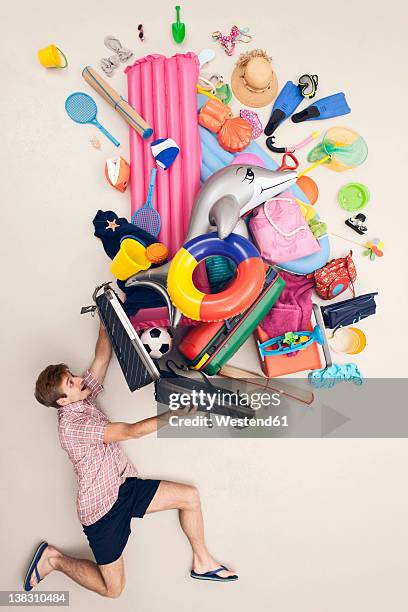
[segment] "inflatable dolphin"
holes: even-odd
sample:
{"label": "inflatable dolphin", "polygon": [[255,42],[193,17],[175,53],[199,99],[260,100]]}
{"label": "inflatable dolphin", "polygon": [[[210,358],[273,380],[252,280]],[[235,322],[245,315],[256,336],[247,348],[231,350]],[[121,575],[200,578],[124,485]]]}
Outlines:
{"label": "inflatable dolphin", "polygon": [[[284,191],[294,184],[298,177],[296,171],[288,171],[270,170],[259,166],[246,164],[228,166],[214,173],[204,184],[198,195],[194,205],[187,236],[185,242],[205,233],[216,230],[220,238],[224,239],[233,232],[248,237],[248,233],[245,222],[240,218],[251,210]],[[130,277],[126,282],[127,287],[132,286],[143,280],[148,279],[157,282],[165,287],[169,263],[164,265]]]}
{"label": "inflatable dolphin", "polygon": [[242,165],[230,165],[218,171],[208,179],[199,193],[194,206],[186,242],[191,239],[209,230],[209,224],[216,227],[219,238],[224,239],[233,232],[242,233],[242,229],[247,234],[244,222],[240,222],[240,218],[256,207],[287,189],[297,180],[297,172],[290,172],[274,171],[258,166],[244,164]]}

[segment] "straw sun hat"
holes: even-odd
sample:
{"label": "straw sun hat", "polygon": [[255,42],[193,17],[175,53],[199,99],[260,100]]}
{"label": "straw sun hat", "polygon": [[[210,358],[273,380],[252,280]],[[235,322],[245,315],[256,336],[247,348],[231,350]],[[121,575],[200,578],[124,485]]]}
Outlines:
{"label": "straw sun hat", "polygon": [[263,107],[271,103],[275,98],[277,93],[278,87],[277,77],[272,67],[271,59],[264,50],[256,49],[240,55],[231,77],[231,86],[235,96],[238,100],[247,106],[255,108]]}

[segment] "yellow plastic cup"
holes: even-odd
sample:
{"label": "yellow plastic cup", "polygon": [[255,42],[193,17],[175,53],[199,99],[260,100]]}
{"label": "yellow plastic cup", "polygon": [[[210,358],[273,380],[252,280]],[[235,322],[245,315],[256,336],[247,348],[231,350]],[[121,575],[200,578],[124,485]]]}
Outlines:
{"label": "yellow plastic cup", "polygon": [[68,66],[68,61],[64,53],[57,47],[54,44],[50,44],[49,46],[38,51],[38,57],[41,64],[43,66],[46,68],[64,68]]}
{"label": "yellow plastic cup", "polygon": [[366,336],[361,330],[355,327],[344,327],[337,330],[332,338],[329,339],[330,348],[339,353],[344,353],[354,355],[361,353],[364,349],[366,345]]}
{"label": "yellow plastic cup", "polygon": [[120,248],[112,262],[110,268],[111,273],[119,280],[126,280],[131,276],[141,271],[146,270],[151,266],[151,262],[146,255],[146,247],[135,239],[133,238],[124,238],[120,244]]}

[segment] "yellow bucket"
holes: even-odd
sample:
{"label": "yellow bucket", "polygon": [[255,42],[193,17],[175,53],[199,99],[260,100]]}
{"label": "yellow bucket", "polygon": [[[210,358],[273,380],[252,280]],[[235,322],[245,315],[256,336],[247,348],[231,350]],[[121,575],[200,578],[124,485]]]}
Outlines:
{"label": "yellow bucket", "polygon": [[[46,68],[64,68],[68,66],[68,62],[66,57],[62,51],[52,43],[49,46],[38,51],[38,57],[41,64],[43,66]],[[65,63],[63,65],[63,59]]]}
{"label": "yellow bucket", "polygon": [[130,237],[123,239],[120,245],[120,248],[112,262],[110,268],[110,270],[115,277],[119,280],[126,280],[131,276],[141,271],[146,270],[151,266],[151,262],[146,255],[146,247],[135,239]]}

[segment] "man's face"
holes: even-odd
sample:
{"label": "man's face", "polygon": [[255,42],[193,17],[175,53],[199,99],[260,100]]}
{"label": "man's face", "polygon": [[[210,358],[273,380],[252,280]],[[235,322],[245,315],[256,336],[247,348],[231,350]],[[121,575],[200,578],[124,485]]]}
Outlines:
{"label": "man's face", "polygon": [[63,406],[86,399],[90,395],[91,391],[85,384],[83,378],[75,375],[68,371],[67,373],[63,375],[63,379],[60,388],[61,393],[67,395],[58,400],[58,405]]}

